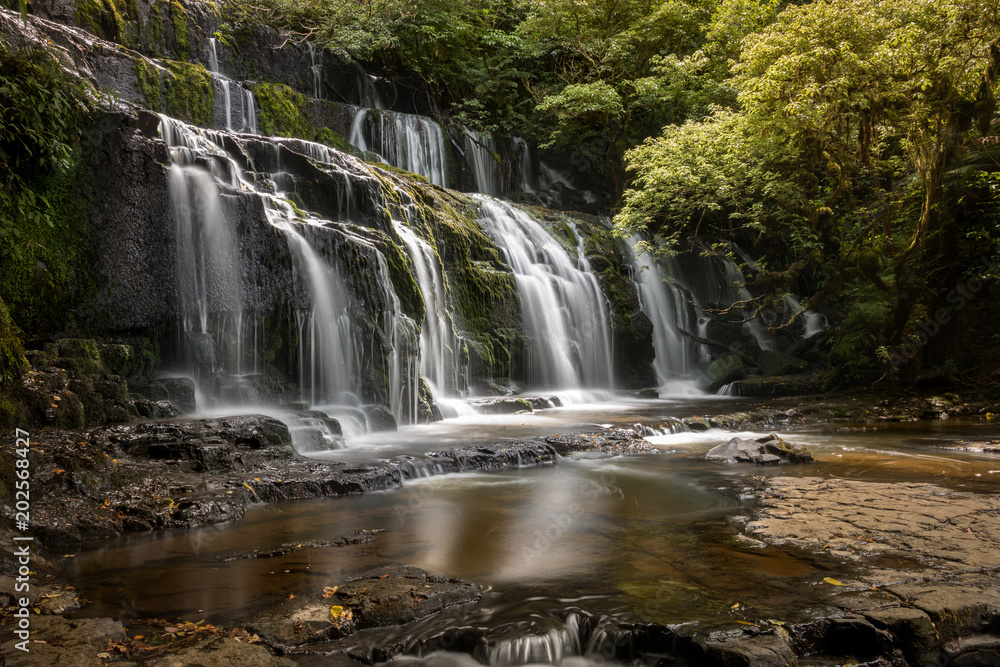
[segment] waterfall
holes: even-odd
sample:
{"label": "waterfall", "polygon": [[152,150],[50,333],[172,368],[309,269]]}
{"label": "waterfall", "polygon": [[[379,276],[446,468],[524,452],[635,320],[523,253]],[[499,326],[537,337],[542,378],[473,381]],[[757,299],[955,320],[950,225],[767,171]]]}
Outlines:
{"label": "waterfall", "polygon": [[420,336],[420,374],[424,377],[436,397],[451,394],[461,387],[460,376],[461,372],[458,353],[460,342],[453,326],[447,307],[442,266],[433,248],[404,224],[394,220],[393,225],[403,242],[413,263],[419,287],[422,293],[426,314]]}
{"label": "waterfall", "polygon": [[[824,330],[829,326],[826,316],[815,311],[808,310],[801,315],[803,322],[803,338],[810,338]],[[786,322],[802,309],[801,302],[796,296],[787,293],[783,298],[783,315]]]}
{"label": "waterfall", "polygon": [[358,98],[360,107],[372,109],[383,109],[387,106],[375,84],[377,78],[368,74],[359,66],[355,65],[356,71],[356,78]]}
{"label": "waterfall", "polygon": [[646,252],[640,252],[635,248],[643,240],[637,235],[628,239],[627,246],[634,270],[634,278],[638,289],[641,310],[647,314],[654,326],[653,345],[655,353],[654,366],[660,385],[664,385],[671,379],[689,375],[697,353],[696,345],[680,331],[694,332],[698,325],[693,306],[688,303],[689,293],[676,282],[669,280],[661,265]]}
{"label": "waterfall", "polygon": [[475,192],[497,197],[501,195],[500,173],[496,155],[496,146],[492,136],[482,133],[476,133],[468,128],[463,128],[466,159],[471,169],[475,180]]}
{"label": "waterfall", "polygon": [[423,176],[432,183],[443,187],[447,185],[445,134],[439,123],[423,116],[383,110],[360,108],[356,113],[348,140],[360,150],[375,152],[388,164]]}
{"label": "waterfall", "polygon": [[[749,303],[753,297],[745,285],[746,279],[735,262],[724,257],[722,261],[724,275],[728,288],[728,303]],[[744,332],[754,338],[762,350],[774,350],[775,345],[773,339],[766,326],[757,316],[745,322],[742,327]]]}
{"label": "waterfall", "polygon": [[[171,158],[167,176],[171,210],[175,225],[176,263],[182,341],[197,382],[201,385],[212,374],[225,368],[232,373],[242,373],[247,354],[257,361],[256,337],[251,335],[248,342],[245,325],[256,327],[255,319],[244,317],[239,264],[239,247],[227,216],[220,187],[232,185],[238,169],[222,151],[202,147],[202,140],[182,124],[161,115],[161,134],[170,151]],[[208,160],[210,171],[195,162],[198,157]],[[201,386],[202,393],[212,393],[209,388]]]}
{"label": "waterfall", "polygon": [[513,137],[513,143],[518,166],[517,175],[518,188],[521,193],[534,193],[536,189],[537,180],[532,159],[530,147],[524,139],[520,137]]}
{"label": "waterfall", "polygon": [[323,99],[322,88],[322,55],[317,60],[317,52],[315,46],[312,42],[307,42],[307,45],[310,58],[310,70],[313,80],[313,97],[316,99]]}
{"label": "waterfall", "polygon": [[506,203],[486,197],[480,197],[479,219],[483,227],[501,248],[507,262],[514,271],[521,300],[529,352],[528,378],[532,388],[611,388],[613,378],[610,336],[605,303],[597,281],[582,253],[580,239],[576,236],[577,258],[573,257],[540,223],[525,212]]}
{"label": "waterfall", "polygon": [[307,312],[297,312],[300,399],[312,405],[353,405],[359,402],[354,392],[354,379],[360,364],[358,351],[355,345],[347,297],[343,288],[344,282],[337,269],[320,256],[296,225],[282,220],[271,220],[273,224],[285,233],[297,272],[308,284],[312,308]]}
{"label": "waterfall", "polygon": [[[237,131],[258,134],[254,94],[248,89],[226,77],[221,71],[217,51],[217,39],[213,37],[208,39],[209,51],[209,68],[213,82],[217,84],[220,91],[217,95],[224,101],[224,127],[232,133]],[[238,121],[240,125],[239,129],[235,128],[233,114],[234,109],[233,98],[235,94],[239,115]]]}

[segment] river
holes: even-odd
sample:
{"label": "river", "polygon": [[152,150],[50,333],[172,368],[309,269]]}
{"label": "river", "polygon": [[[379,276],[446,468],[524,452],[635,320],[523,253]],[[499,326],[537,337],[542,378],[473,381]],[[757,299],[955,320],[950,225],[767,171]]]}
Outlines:
{"label": "river", "polygon": [[[361,568],[387,561],[404,562],[435,574],[459,577],[485,586],[481,604],[452,609],[404,628],[359,632],[349,643],[378,645],[438,633],[451,626],[489,627],[501,636],[540,635],[550,644],[574,609],[629,620],[713,628],[765,618],[796,622],[817,614],[830,587],[816,585],[825,577],[846,577],[846,565],[829,557],[776,548],[748,548],[736,535],[752,510],[751,475],[793,475],[889,481],[923,481],[970,492],[1000,492],[1000,454],[953,449],[958,441],[1000,438],[1000,426],[987,419],[962,420],[811,426],[782,431],[788,441],[808,445],[818,460],[811,464],[761,468],[704,461],[699,455],[734,436],[730,431],[683,432],[652,437],[662,455],[605,459],[583,454],[558,460],[558,465],[490,473],[448,474],[409,481],[403,489],[366,495],[254,506],[243,521],[189,530],[132,536],[88,547],[71,559],[67,576],[93,604],[80,613],[89,616],[118,616],[124,607],[140,609],[143,616],[224,622],[244,616],[263,600],[290,595],[304,588],[335,585]],[[622,398],[508,416],[470,416],[368,436],[323,456],[362,462],[465,445],[592,430],[595,424],[628,427],[635,423],[656,424],[665,418],[730,412],[754,405],[742,399],[686,397],[653,401]],[[374,543],[302,550],[283,557],[222,562],[224,555],[299,541],[335,538],[355,529],[381,529]],[[329,664],[323,654],[296,657],[302,664]],[[526,661],[492,655],[492,662]],[[886,563],[904,569],[907,562]]]}

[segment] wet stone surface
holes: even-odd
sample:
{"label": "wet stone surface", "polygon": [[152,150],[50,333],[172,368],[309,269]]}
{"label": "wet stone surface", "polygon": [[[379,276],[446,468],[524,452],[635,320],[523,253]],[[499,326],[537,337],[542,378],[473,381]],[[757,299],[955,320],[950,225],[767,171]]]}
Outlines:
{"label": "wet stone surface", "polygon": [[729,442],[715,447],[708,451],[704,456],[707,460],[717,460],[729,463],[751,463],[763,465],[771,465],[813,462],[814,458],[806,446],[790,444],[777,435],[773,433],[767,436],[751,440],[733,437]]}
{"label": "wet stone surface", "polygon": [[919,561],[931,571],[962,572],[987,568],[1000,568],[1000,496],[957,492],[930,484],[906,483],[881,483],[807,477],[803,478],[778,478],[770,480],[761,503],[760,517],[746,526],[747,532],[755,538],[777,544],[788,544],[811,550],[822,550],[836,556],[857,560],[886,554]]}

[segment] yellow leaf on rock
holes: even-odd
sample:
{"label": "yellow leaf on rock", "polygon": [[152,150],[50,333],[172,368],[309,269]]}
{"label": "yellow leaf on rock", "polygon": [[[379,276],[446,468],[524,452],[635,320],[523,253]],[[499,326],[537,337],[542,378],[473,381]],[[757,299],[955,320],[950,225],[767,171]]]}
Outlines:
{"label": "yellow leaf on rock", "polygon": [[822,580],[827,584],[835,586],[845,586],[847,585],[835,579],[827,577]]}

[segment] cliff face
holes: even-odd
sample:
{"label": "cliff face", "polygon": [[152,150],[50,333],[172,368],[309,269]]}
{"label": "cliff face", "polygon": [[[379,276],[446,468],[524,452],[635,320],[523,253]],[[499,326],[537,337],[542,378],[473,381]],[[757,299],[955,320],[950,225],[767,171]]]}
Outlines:
{"label": "cliff face", "polygon": [[[524,302],[525,279],[512,269],[505,241],[483,228],[480,199],[429,183],[426,177],[390,166],[345,139],[360,116],[357,104],[388,93],[385,86],[332,56],[295,43],[265,25],[234,22],[225,9],[201,3],[89,2],[40,4],[26,26],[14,12],[0,12],[0,34],[12,50],[41,50],[57,61],[65,77],[85,83],[90,109],[78,122],[72,169],[58,184],[67,205],[53,221],[65,233],[40,261],[67,266],[39,279],[46,288],[5,296],[35,364],[63,366],[46,392],[66,391],[78,365],[46,342],[67,336],[117,342],[150,356],[150,363],[121,371],[120,382],[144,387],[153,366],[191,377],[201,392],[252,401],[321,403],[344,399],[385,406],[398,421],[423,421],[436,415],[427,380],[442,394],[519,390],[532,382],[531,352],[554,333],[533,327]],[[599,288],[606,336],[614,342],[617,381],[632,387],[652,385],[650,325],[640,311],[634,284],[623,277],[623,256],[599,218],[550,217],[542,211],[532,220],[555,228],[570,220],[580,234],[564,251],[567,257],[587,257],[593,268],[579,274]],[[473,190],[484,182],[504,195],[521,176],[496,179],[497,164],[472,164],[482,146],[510,146],[511,140],[482,136],[459,151],[463,128],[445,130],[444,182]],[[391,111],[367,109],[381,118],[379,132],[435,133],[431,121]],[[577,370],[586,358],[574,328],[560,344]],[[97,423],[82,410],[80,415],[48,420],[31,411],[31,420],[56,424]],[[45,290],[62,295],[62,305],[39,318]],[[400,153],[389,157],[423,171],[426,158]],[[134,417],[135,410],[114,410],[111,422]],[[17,406],[4,411],[8,421],[27,417]],[[565,297],[556,281],[552,287],[557,300]]]}

